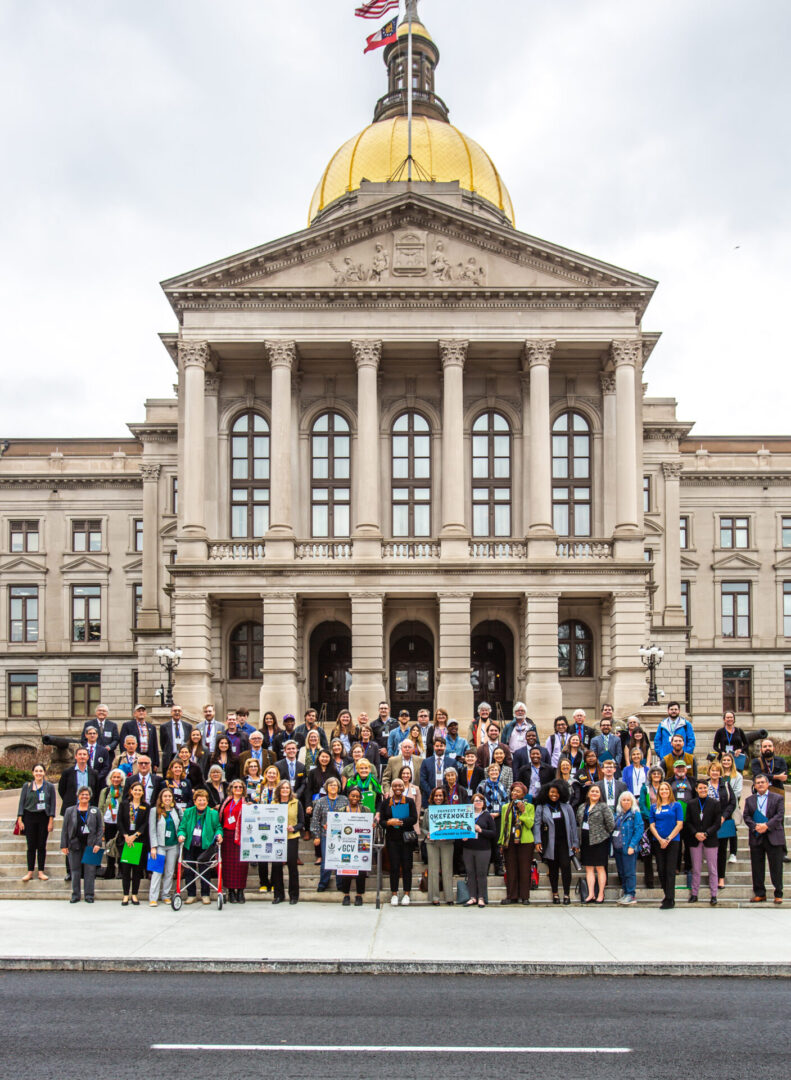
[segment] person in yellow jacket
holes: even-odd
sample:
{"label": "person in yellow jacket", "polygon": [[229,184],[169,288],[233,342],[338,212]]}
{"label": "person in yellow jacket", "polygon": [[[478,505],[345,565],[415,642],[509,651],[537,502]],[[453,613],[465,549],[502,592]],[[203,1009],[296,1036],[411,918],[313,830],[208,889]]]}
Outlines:
{"label": "person in yellow jacket", "polygon": [[505,867],[506,898],[501,901],[502,904],[514,904],[520,902],[525,905],[530,903],[531,874],[534,849],[533,829],[535,810],[533,804],[526,801],[527,789],[521,782],[516,782],[511,787],[509,803],[504,806],[501,814],[499,843],[503,856]]}
{"label": "person in yellow jacket", "polygon": [[[194,805],[187,808],[179,824],[178,839],[184,846],[184,873],[188,897],[185,903],[190,904],[196,901],[196,885],[197,871],[188,864],[210,861],[212,849],[223,839],[223,832],[218,811],[208,806],[208,793],[203,789],[198,789],[193,793]],[[201,897],[204,904],[210,904],[210,887],[208,881],[201,879]]]}

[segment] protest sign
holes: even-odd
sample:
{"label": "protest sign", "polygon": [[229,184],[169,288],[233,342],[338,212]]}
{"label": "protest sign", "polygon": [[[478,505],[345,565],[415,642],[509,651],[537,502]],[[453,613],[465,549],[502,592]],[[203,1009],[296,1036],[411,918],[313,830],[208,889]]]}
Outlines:
{"label": "protest sign", "polygon": [[331,813],[327,814],[327,825],[325,859],[325,867],[346,874],[372,870],[373,835],[373,815],[365,813]]}
{"label": "protest sign", "polygon": [[428,806],[429,826],[429,833],[432,840],[448,840],[474,838],[475,834],[474,822],[475,818],[474,809],[471,804],[459,805],[452,805],[440,804]]}
{"label": "protest sign", "polygon": [[242,811],[240,854],[240,860],[248,862],[272,862],[285,863],[287,856],[287,837],[288,809],[287,804],[245,804]]}

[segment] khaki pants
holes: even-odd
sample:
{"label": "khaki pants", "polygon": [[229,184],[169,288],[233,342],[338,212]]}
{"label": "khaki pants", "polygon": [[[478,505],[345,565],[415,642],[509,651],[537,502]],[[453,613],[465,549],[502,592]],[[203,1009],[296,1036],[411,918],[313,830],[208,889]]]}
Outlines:
{"label": "khaki pants", "polygon": [[444,898],[446,902],[453,900],[453,869],[454,841],[450,840],[443,841],[426,841],[428,864],[428,901],[441,900],[439,878],[441,869]]}

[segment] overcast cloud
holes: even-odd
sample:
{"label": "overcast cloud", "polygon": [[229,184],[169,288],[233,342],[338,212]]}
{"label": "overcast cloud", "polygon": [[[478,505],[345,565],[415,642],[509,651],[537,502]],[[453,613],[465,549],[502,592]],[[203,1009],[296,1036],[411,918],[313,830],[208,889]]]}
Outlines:
{"label": "overcast cloud", "polygon": [[[128,435],[126,421],[142,419],[144,398],[170,394],[175,371],[156,334],[177,327],[158,281],[304,227],[313,186],[337,145],[367,124],[386,83],[381,53],[362,55],[363,37],[377,25],[352,17],[357,0],[0,0],[0,201],[0,286],[4,328],[0,436]],[[643,326],[664,332],[646,370],[650,394],[677,397],[680,418],[697,421],[695,433],[788,434],[789,354],[786,321],[791,289],[789,0],[456,0],[421,0],[421,14],[442,51],[436,87],[451,109],[451,120],[487,148],[510,190],[519,229],[660,280]]]}

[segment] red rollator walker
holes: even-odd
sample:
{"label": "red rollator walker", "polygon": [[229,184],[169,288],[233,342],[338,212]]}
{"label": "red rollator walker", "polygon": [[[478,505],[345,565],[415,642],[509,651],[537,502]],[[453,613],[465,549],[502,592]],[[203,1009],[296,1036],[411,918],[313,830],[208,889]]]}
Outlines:
{"label": "red rollator walker", "polygon": [[[174,911],[180,910],[184,902],[182,892],[182,868],[186,865],[195,875],[193,883],[197,888],[198,882],[203,882],[209,886],[210,894],[215,891],[218,912],[222,910],[224,903],[222,887],[222,861],[219,845],[215,844],[201,853],[203,857],[196,860],[185,858],[184,851],[184,844],[180,844],[179,857],[177,867],[175,892],[173,896],[171,906]],[[210,875],[216,869],[216,886],[211,879]]]}

